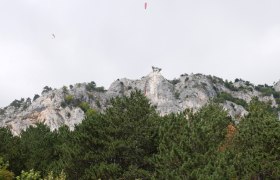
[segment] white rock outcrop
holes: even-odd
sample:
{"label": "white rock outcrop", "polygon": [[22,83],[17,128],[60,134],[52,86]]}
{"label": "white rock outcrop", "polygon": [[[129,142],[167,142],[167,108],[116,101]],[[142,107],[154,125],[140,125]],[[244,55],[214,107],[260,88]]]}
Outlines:
{"label": "white rock outcrop", "polygon": [[[85,116],[85,114],[77,103],[86,102],[93,108],[101,112],[105,110],[108,105],[109,100],[117,96],[128,96],[133,91],[137,89],[142,91],[145,96],[155,105],[159,113],[163,115],[174,112],[179,112],[189,108],[197,110],[214,98],[220,93],[223,92],[230,94],[232,97],[244,100],[249,103],[253,97],[257,96],[261,101],[272,102],[272,106],[278,106],[273,96],[263,96],[260,92],[255,89],[253,85],[240,81],[233,83],[233,86],[240,90],[232,90],[225,86],[224,81],[220,78],[198,74],[182,74],[179,79],[168,80],[161,75],[161,69],[153,66],[153,71],[149,74],[137,80],[132,80],[125,78],[119,79],[112,83],[108,90],[98,89],[90,90],[87,83],[82,83],[76,84],[70,88],[63,87],[63,88],[49,91],[44,93],[37,99],[32,102],[30,100],[21,103],[20,107],[8,106],[0,110],[0,126],[10,128],[15,135],[19,135],[21,130],[25,130],[28,126],[33,126],[37,123],[43,123],[49,126],[52,131],[63,125],[68,125],[70,129],[74,129],[75,125],[81,123]],[[248,113],[242,106],[230,101],[226,101],[221,104],[228,112],[230,116],[237,120]],[[75,104],[64,104],[67,97],[73,100]],[[280,81],[273,86],[276,91],[280,91]]]}

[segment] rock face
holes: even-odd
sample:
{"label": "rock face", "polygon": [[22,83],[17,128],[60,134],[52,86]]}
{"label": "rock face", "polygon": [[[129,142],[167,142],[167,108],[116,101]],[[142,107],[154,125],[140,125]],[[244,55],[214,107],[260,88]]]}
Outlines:
{"label": "rock face", "polygon": [[274,87],[275,91],[280,92],[280,79],[278,82],[274,84]]}
{"label": "rock face", "polygon": [[[35,100],[31,101],[30,99],[18,103],[14,103],[0,110],[0,126],[10,128],[15,135],[19,135],[21,131],[28,127],[40,122],[46,124],[53,130],[58,128],[63,125],[67,125],[72,129],[85,118],[85,113],[80,107],[81,102],[85,102],[98,111],[104,111],[109,104],[109,100],[117,96],[126,96],[136,89],[141,90],[145,95],[157,109],[160,114],[163,115],[174,112],[179,112],[189,108],[197,110],[221,93],[226,93],[236,99],[240,99],[249,102],[252,98],[256,96],[262,101],[271,102],[273,106],[278,106],[273,95],[265,96],[260,92],[256,90],[255,86],[242,80],[229,84],[221,79],[221,78],[199,74],[182,74],[179,79],[169,80],[166,79],[160,74],[161,68],[152,67],[153,71],[149,74],[138,80],[123,79],[119,79],[112,83],[107,91],[100,87],[96,87],[94,82],[88,83],[80,83],[73,86],[53,90],[49,89],[43,92],[41,96]],[[244,107],[226,99],[221,105],[228,111],[230,116],[237,120],[248,113]],[[274,86],[275,91],[280,91],[280,82]]]}

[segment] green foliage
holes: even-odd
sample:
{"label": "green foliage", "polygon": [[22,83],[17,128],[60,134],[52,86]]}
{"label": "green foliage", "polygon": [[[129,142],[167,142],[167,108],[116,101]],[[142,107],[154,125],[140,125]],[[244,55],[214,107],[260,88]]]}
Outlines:
{"label": "green foliage", "polygon": [[174,79],[168,82],[172,83],[171,84],[175,85],[180,82],[180,79]]}
{"label": "green foliage", "polygon": [[65,173],[63,172],[65,171],[61,171],[61,173],[57,176],[56,177],[52,171],[50,172],[49,172],[47,176],[44,178],[42,179],[47,180],[66,180],[66,176],[67,177]]}
{"label": "green foliage", "polygon": [[42,180],[41,177],[40,172],[35,171],[32,169],[29,171],[22,171],[20,176],[18,176],[17,175],[16,180]]}
{"label": "green foliage", "polygon": [[56,139],[55,138],[55,134],[53,134],[47,126],[43,124],[37,124],[35,128],[31,126],[21,133],[20,145],[21,151],[21,158],[25,169],[29,170],[34,169],[38,170],[38,171],[42,172],[43,176],[47,174],[48,167],[51,162],[57,157],[55,157],[54,144]]}
{"label": "green foliage", "polygon": [[79,106],[85,113],[90,109],[90,105],[86,102],[81,102],[79,105]]}
{"label": "green foliage", "polygon": [[217,84],[218,83],[223,84],[224,83],[223,79],[220,78],[215,76],[208,75],[207,77],[213,82],[211,83]]}
{"label": "green foliage", "polygon": [[222,93],[218,93],[216,99],[215,97],[214,102],[219,103],[224,103],[226,101],[230,101],[242,106],[246,109],[248,105],[246,101],[242,99],[236,98],[234,98],[231,94],[224,92],[220,92]]}
{"label": "green foliage", "polygon": [[14,179],[14,173],[10,172],[12,171],[7,170],[7,169],[9,165],[6,161],[5,163],[2,157],[0,157],[0,179],[3,180],[10,180]]}
{"label": "green foliage", "polygon": [[3,180],[13,180],[14,178],[14,174],[11,172],[5,169],[0,169],[0,179]]}
{"label": "green foliage", "polygon": [[280,92],[275,91],[275,89],[271,86],[269,86],[265,84],[266,85],[259,85],[255,87],[256,90],[262,93],[263,96],[269,96],[273,95],[273,97],[274,97],[277,104],[280,105]]}
{"label": "green foliage", "polygon": [[[153,170],[153,166],[150,162],[151,157],[157,150],[157,140],[156,142],[157,126],[159,117],[156,113],[154,108],[150,106],[149,101],[139,91],[131,93],[130,97],[117,98],[111,101],[112,106],[106,110],[104,114],[96,114],[93,116],[86,118],[80,125],[76,127],[75,134],[76,138],[75,147],[79,147],[79,152],[73,160],[75,162],[75,166],[71,168],[70,172],[77,172],[82,179],[96,179],[100,178],[109,179],[113,179],[129,177],[138,178],[146,178]],[[70,178],[75,179],[76,175],[72,174]]]}
{"label": "green foliage", "polygon": [[46,85],[43,89],[42,94],[45,93],[46,93],[52,90],[52,88],[47,86]]}
{"label": "green foliage", "polygon": [[40,97],[38,94],[35,94],[33,98],[33,102],[34,101]]}
{"label": "green foliage", "polygon": [[255,87],[256,90],[262,93],[263,96],[268,96],[272,95],[275,91],[272,86],[269,86],[265,84],[266,85],[259,85]]}
{"label": "green foliage", "polygon": [[231,90],[232,91],[238,91],[238,88],[234,86],[232,82],[231,81],[227,81],[227,79],[224,83],[225,87]]}
{"label": "green foliage", "polygon": [[98,108],[101,108],[101,105],[99,100],[96,100],[96,104]]}
{"label": "green foliage", "polygon": [[103,88],[105,87],[100,86],[102,87],[97,87],[95,82],[93,81],[87,84],[86,85],[86,90],[90,92],[96,91],[94,92],[103,92],[107,91]]}
{"label": "green foliage", "polygon": [[274,113],[269,104],[264,103],[254,99],[249,106],[249,115],[240,122],[236,136],[234,138],[234,143],[232,149],[234,156],[234,163],[237,173],[238,179],[278,179],[280,176],[280,161],[279,163],[280,155],[280,123],[276,113]]}
{"label": "green foliage", "polygon": [[[39,124],[35,127],[29,127],[18,136],[13,136],[10,130],[5,128],[0,128],[0,175],[0,179],[14,179],[15,175],[19,179],[40,179],[53,180],[76,179],[280,179],[280,123],[277,112],[268,105],[255,99],[247,106],[248,114],[236,126],[221,106],[211,103],[203,107],[195,113],[190,110],[177,114],[171,114],[161,117],[147,99],[139,90],[128,96],[115,98],[104,112],[98,113],[85,102],[71,101],[71,105],[77,104],[85,113],[86,117],[82,123],[75,126],[74,131],[70,131],[68,126],[63,126],[53,132],[45,125]],[[244,106],[243,102],[226,93],[220,93],[215,102],[222,102],[228,100]]]}
{"label": "green foliage", "polygon": [[242,80],[237,78],[236,78],[234,82],[238,82]]}
{"label": "green foliage", "polygon": [[9,161],[10,167],[10,168],[14,173],[19,174],[22,169],[23,168],[20,157],[20,152],[19,141],[20,141],[19,137],[14,137],[9,129],[5,128],[0,128],[0,156],[4,158],[5,161]]}
{"label": "green foliage", "polygon": [[23,98],[20,99],[22,100],[15,100],[9,105],[12,106],[16,108],[20,108],[23,103],[24,103],[25,99]]}
{"label": "green foliage", "polygon": [[65,103],[68,105],[70,105],[72,102],[73,104],[74,96],[72,95],[66,95],[65,98]]}
{"label": "green foliage", "polygon": [[82,102],[78,99],[76,98],[72,95],[68,94],[69,95],[65,95],[64,100],[65,101],[61,102],[61,105],[64,109],[66,106],[75,107],[79,107]]}
{"label": "green foliage", "polygon": [[103,86],[99,87],[96,87],[95,90],[97,92],[105,92],[106,91]]}
{"label": "green foliage", "polygon": [[67,86],[63,86],[62,90],[63,94],[68,94],[69,92],[68,87]]}
{"label": "green foliage", "polygon": [[154,162],[156,166],[156,173],[155,175],[156,179],[202,179],[206,177],[213,179],[219,179],[228,178],[222,172],[215,172],[215,178],[213,175],[213,171],[215,168],[214,163],[220,158],[219,147],[223,144],[226,134],[226,127],[232,121],[227,117],[227,113],[219,105],[211,104],[204,107],[196,113],[189,111],[185,114],[180,114],[176,115],[172,114],[166,117],[161,126],[159,133],[159,152],[155,157]]}
{"label": "green foliage", "polygon": [[86,85],[86,90],[89,91],[94,91],[96,87],[96,83],[93,81],[87,84]]}
{"label": "green foliage", "polygon": [[178,98],[179,100],[180,94],[177,90],[174,95],[177,100]]}
{"label": "green foliage", "polygon": [[5,111],[4,109],[0,108],[0,115],[4,115]]}

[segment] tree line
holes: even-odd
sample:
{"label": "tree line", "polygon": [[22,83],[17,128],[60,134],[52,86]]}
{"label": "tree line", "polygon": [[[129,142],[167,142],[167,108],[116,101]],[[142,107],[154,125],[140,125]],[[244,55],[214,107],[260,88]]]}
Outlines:
{"label": "tree line", "polygon": [[83,110],[87,112],[86,117],[82,123],[76,126],[74,131],[70,131],[68,127],[64,126],[52,132],[46,125],[39,124],[35,127],[31,126],[22,132],[20,136],[13,136],[9,129],[0,128],[0,179],[71,179],[209,179],[276,179],[280,177],[280,122],[277,114],[269,104],[253,99],[248,106],[249,114],[238,122],[234,122],[220,105],[212,102],[206,105],[196,112],[188,109],[181,113],[159,116],[155,108],[139,90],[126,97],[118,97],[112,100],[109,108],[104,113],[98,113],[86,105]]}

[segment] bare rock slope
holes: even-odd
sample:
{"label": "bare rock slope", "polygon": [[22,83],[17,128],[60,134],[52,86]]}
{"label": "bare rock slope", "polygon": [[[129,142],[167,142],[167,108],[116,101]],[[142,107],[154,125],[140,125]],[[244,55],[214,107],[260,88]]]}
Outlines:
{"label": "bare rock slope", "polygon": [[67,125],[72,129],[85,118],[85,114],[81,107],[81,103],[85,103],[98,111],[103,111],[108,106],[110,99],[119,96],[126,96],[136,89],[141,90],[145,95],[157,109],[160,114],[163,115],[173,112],[179,112],[189,108],[195,109],[195,111],[213,99],[222,104],[224,109],[228,110],[230,116],[237,120],[241,117],[247,114],[246,105],[253,97],[257,97],[262,101],[271,102],[272,106],[277,107],[280,98],[279,87],[280,82],[276,83],[274,87],[266,85],[255,86],[247,81],[237,79],[233,82],[224,81],[221,78],[199,74],[182,74],[179,78],[172,80],[165,79],[160,73],[161,69],[153,67],[153,71],[149,74],[138,80],[123,79],[119,79],[112,83],[108,90],[101,87],[96,87],[95,82],[87,83],[79,83],[69,87],[63,87],[59,89],[44,88],[41,96],[33,100],[29,99],[16,100],[6,107],[0,110],[0,126],[10,128],[15,135],[19,135],[21,130],[25,130],[29,126],[40,122],[46,124],[53,130],[63,125]]}

